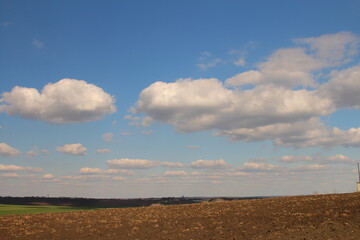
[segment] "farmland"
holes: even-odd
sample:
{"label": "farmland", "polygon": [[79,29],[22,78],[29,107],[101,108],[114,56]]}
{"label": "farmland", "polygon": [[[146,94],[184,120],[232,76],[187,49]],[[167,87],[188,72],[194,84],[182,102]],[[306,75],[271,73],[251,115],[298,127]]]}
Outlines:
{"label": "farmland", "polygon": [[97,208],[85,207],[80,207],[60,206],[47,206],[27,205],[8,205],[0,204],[0,215],[9,215],[28,214],[41,213],[62,212],[74,211],[85,210],[95,209]]}
{"label": "farmland", "polygon": [[0,236],[4,239],[358,239],[360,235],[360,194],[356,193],[349,194],[338,194],[286,197],[250,200],[218,201],[193,204],[169,205],[156,205],[145,207],[81,211],[70,212],[4,216],[0,216]]}

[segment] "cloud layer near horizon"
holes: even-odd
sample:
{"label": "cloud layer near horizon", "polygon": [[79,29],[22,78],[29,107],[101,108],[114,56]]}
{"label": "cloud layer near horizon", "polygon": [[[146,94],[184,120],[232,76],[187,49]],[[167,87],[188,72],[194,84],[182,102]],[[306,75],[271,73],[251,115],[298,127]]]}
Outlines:
{"label": "cloud layer near horizon", "polygon": [[325,126],[320,117],[329,115],[340,109],[358,109],[360,105],[360,86],[358,82],[360,78],[360,65],[348,66],[358,54],[359,37],[349,32],[342,32],[335,34],[324,35],[316,38],[295,39],[296,47],[277,50],[264,62],[257,65],[257,69],[244,72],[226,80],[225,84],[216,78],[202,79],[180,79],[174,82],[155,82],[141,92],[134,112],[143,113],[152,121],[158,121],[170,124],[179,132],[187,133],[211,130],[216,130],[215,135],[227,137],[230,141],[253,141],[272,140],[275,145],[287,147],[310,147],[314,146],[331,147],[342,145],[360,147],[360,128],[352,128],[348,130]]}

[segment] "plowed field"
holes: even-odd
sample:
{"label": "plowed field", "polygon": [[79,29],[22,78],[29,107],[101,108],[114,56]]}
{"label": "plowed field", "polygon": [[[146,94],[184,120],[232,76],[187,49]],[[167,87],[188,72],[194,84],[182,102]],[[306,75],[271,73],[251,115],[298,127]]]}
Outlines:
{"label": "plowed field", "polygon": [[182,205],[141,207],[137,208],[115,209],[26,215],[0,216],[0,239],[84,239],[217,239],[343,239],[360,239],[360,194],[356,193],[349,194],[339,194],[308,196],[273,198],[267,199],[218,202]]}

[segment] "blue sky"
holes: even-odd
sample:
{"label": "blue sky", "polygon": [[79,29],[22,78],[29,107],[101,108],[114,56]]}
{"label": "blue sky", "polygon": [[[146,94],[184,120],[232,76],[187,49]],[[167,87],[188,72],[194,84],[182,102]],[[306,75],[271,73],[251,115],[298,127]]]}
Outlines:
{"label": "blue sky", "polygon": [[175,1],[20,1],[0,0],[0,173],[1,195],[22,196],[36,195],[94,197],[214,196],[287,195],[354,191],[357,179],[356,164],[359,159],[360,136],[359,121],[360,94],[359,13],[360,2],[347,0],[329,1]]}

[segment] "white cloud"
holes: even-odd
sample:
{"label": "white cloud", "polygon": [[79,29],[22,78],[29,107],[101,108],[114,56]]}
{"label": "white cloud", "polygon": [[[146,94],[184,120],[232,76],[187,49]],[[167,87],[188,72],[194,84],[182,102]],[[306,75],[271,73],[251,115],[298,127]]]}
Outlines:
{"label": "white cloud", "polygon": [[108,153],[112,152],[108,149],[106,148],[104,149],[98,149],[94,152],[97,153]]}
{"label": "white cloud", "polygon": [[348,130],[344,130],[334,127],[327,127],[317,118],[313,118],[306,121],[300,121],[293,123],[282,123],[253,128],[243,128],[219,131],[215,134],[218,136],[225,136],[232,141],[244,141],[248,142],[268,140],[272,140],[276,146],[300,148],[307,147],[314,147],[318,146],[328,148],[330,148],[341,145],[347,147],[360,147],[360,128],[352,128]]}
{"label": "white cloud", "polygon": [[271,171],[278,170],[279,168],[279,167],[272,164],[265,163],[247,162],[240,167],[241,172],[242,171]]}
{"label": "white cloud", "polygon": [[282,162],[290,163],[301,162],[314,162],[316,158],[313,156],[298,156],[287,155],[283,156],[277,161]]}
{"label": "white cloud", "polygon": [[319,37],[306,38],[300,39],[295,39],[294,42],[302,44],[308,44],[313,52],[312,51],[312,55],[315,59],[319,59],[325,66],[338,66],[351,61],[353,56],[357,54],[360,40],[359,37],[352,33],[348,32],[338,32],[340,33],[323,35]]}
{"label": "white cloud", "polygon": [[226,175],[230,176],[248,176],[249,174],[250,173],[239,171],[235,171],[237,172],[231,172]]}
{"label": "white cloud", "polygon": [[106,170],[98,168],[91,168],[85,167],[80,169],[80,174],[91,175],[108,174],[119,174],[132,175],[133,173],[132,171],[125,169],[108,169]]}
{"label": "white cloud", "polygon": [[103,170],[98,168],[90,168],[84,167],[86,168],[81,168],[80,171],[81,174],[98,174],[103,173]]}
{"label": "white cloud", "polygon": [[272,84],[289,88],[300,86],[315,86],[314,80],[311,74],[312,71],[320,69],[323,65],[319,61],[306,54],[306,50],[302,48],[295,48],[291,49],[279,49],[264,62],[258,65],[258,70],[250,70],[250,71],[241,73],[227,80],[226,83],[231,86],[240,86],[245,84],[268,85]]}
{"label": "white cloud", "polygon": [[245,66],[246,65],[246,61],[245,58],[242,57],[240,58],[236,61],[234,61],[234,64],[237,66]]}
{"label": "white cloud", "polygon": [[26,153],[26,155],[30,157],[34,157],[39,155],[39,151],[35,149],[33,150],[31,150]]}
{"label": "white cloud", "polygon": [[34,38],[32,42],[32,43],[35,47],[40,49],[44,47],[44,42],[41,41],[35,38]]}
{"label": "white cloud", "polygon": [[281,162],[289,163],[308,162],[320,164],[352,164],[356,163],[356,161],[344,155],[340,154],[338,154],[331,156],[327,157],[315,156],[295,156],[289,155],[283,156],[277,161]]}
{"label": "white cloud", "polygon": [[125,180],[128,178],[122,177],[116,176],[118,177],[114,177],[111,179],[116,180]]}
{"label": "white cloud", "polygon": [[20,151],[13,147],[12,147],[5,143],[0,143],[0,156],[5,157],[11,157],[16,156],[20,154]]}
{"label": "white cloud", "polygon": [[86,155],[87,148],[86,148],[79,143],[75,143],[77,144],[65,144],[64,146],[60,146],[56,147],[56,149],[58,152],[62,152],[67,154],[76,155]]}
{"label": "white cloud", "polygon": [[[340,145],[348,147],[360,147],[360,128],[353,128],[346,130],[325,126],[320,117],[327,116],[343,108],[360,109],[360,88],[358,82],[360,70],[360,64],[344,69],[344,64],[348,64],[358,55],[359,37],[349,32],[341,32],[334,34],[325,35],[315,38],[303,38],[294,40],[298,45],[293,48],[278,49],[265,61],[257,65],[257,69],[241,73],[227,80],[225,85],[217,79],[180,79],[174,82],[155,82],[141,92],[133,113],[142,113],[151,120],[170,124],[179,132],[187,133],[202,131],[215,130],[215,136],[225,136],[231,141],[256,141],[271,140],[276,146],[297,148],[306,147],[335,147]],[[246,84],[253,85],[240,88],[235,88]],[[203,55],[204,60],[209,56]]]}
{"label": "white cloud", "polygon": [[122,158],[124,159],[120,159],[108,160],[107,162],[110,166],[119,168],[138,169],[145,169],[152,168],[158,165],[157,161],[154,161],[142,159],[134,159]]}
{"label": "white cloud", "polygon": [[176,162],[158,162],[159,167],[160,166],[174,168],[179,168],[184,167],[184,164]]}
{"label": "white cloud", "polygon": [[216,67],[218,64],[223,63],[223,60],[219,58],[213,58],[211,53],[209,52],[202,52],[199,58],[199,60],[200,62],[195,65],[203,71],[205,71],[209,69],[209,68]]}
{"label": "white cloud", "polygon": [[324,68],[338,66],[349,62],[356,53],[359,43],[359,38],[354,34],[347,32],[339,32],[341,33],[325,35],[315,38],[307,38],[293,40],[297,43],[306,45],[303,47],[289,48],[276,50],[266,61],[259,64],[256,71],[252,70],[241,73],[227,80],[226,83],[231,86],[240,86],[246,84],[255,84],[276,85],[291,88],[298,86],[316,86],[316,80],[313,76],[314,72]]}
{"label": "white cloud", "polygon": [[2,174],[1,177],[10,178],[19,178],[26,179],[30,179],[35,177],[35,175],[23,175],[16,173],[4,173],[6,174]]}
{"label": "white cloud", "polygon": [[360,76],[360,65],[357,65],[350,68],[344,70],[338,71],[333,71],[331,74],[332,77],[330,81],[322,86],[320,89],[320,94],[330,99],[335,103],[338,108],[351,108],[360,109],[360,86],[359,82]]}
{"label": "white cloud", "polygon": [[120,159],[108,160],[107,162],[110,166],[118,168],[131,169],[147,169],[159,166],[174,168],[183,167],[185,166],[181,163],[170,162],[154,161],[142,159],[133,159],[124,158]]}
{"label": "white cloud", "polygon": [[54,175],[52,174],[45,174],[41,177],[44,179],[54,179]]}
{"label": "white cloud", "polygon": [[183,171],[167,171],[163,174],[166,176],[187,176],[188,174],[187,172]]}
{"label": "white cloud", "polygon": [[100,88],[94,85],[81,80],[69,79],[63,79],[55,83],[49,83],[40,92],[36,89],[16,86],[9,92],[3,92],[0,101],[0,112],[5,112],[11,115],[18,115],[25,118],[40,120],[56,124],[64,124],[77,123],[89,121],[95,121],[101,119],[107,115],[117,111],[114,104],[115,99]]}
{"label": "white cloud", "polygon": [[121,174],[130,175],[128,176],[133,175],[133,171],[126,169],[108,169],[103,171],[105,172],[103,173],[108,174]]}
{"label": "white cloud", "polygon": [[143,134],[146,135],[150,135],[154,132],[151,130],[145,130],[140,132]]}
{"label": "white cloud", "polygon": [[41,152],[45,154],[49,154],[49,151],[45,149],[41,150]]}
{"label": "white cloud", "polygon": [[105,180],[110,179],[110,176],[104,175],[82,175],[80,176],[65,176],[61,177],[61,179],[70,180]]}
{"label": "white cloud", "polygon": [[186,79],[181,79],[173,83],[156,82],[141,92],[139,101],[137,103],[137,111],[145,113],[154,120],[168,123],[174,126],[179,132],[191,132],[202,131],[212,129],[235,129],[241,127],[247,128],[268,125],[273,123],[298,121],[302,119],[308,119],[314,116],[319,116],[328,114],[334,111],[333,103],[328,99],[317,96],[315,91],[309,91],[304,89],[295,91],[274,86],[270,87],[261,86],[254,89],[239,91],[226,89],[221,82],[216,79],[200,79],[196,80]]}
{"label": "white cloud", "polygon": [[113,133],[106,133],[102,135],[103,140],[106,142],[111,142],[113,138]]}
{"label": "white cloud", "polygon": [[231,165],[224,160],[222,159],[218,159],[220,160],[196,160],[196,161],[191,163],[190,166],[190,167],[195,168],[210,168],[214,169],[223,168],[227,168],[231,166]]}
{"label": "white cloud", "polygon": [[0,171],[15,171],[32,172],[40,172],[44,170],[40,168],[27,167],[25,167],[14,165],[6,165],[0,164]]}
{"label": "white cloud", "polygon": [[6,173],[1,175],[2,177],[11,178],[19,178],[23,176],[16,173]]}
{"label": "white cloud", "polygon": [[221,59],[217,58],[213,59],[210,59],[212,60],[205,62],[196,64],[197,67],[204,71],[209,70],[207,69],[215,67],[219,64],[223,62]]}
{"label": "white cloud", "polygon": [[308,165],[296,167],[291,169],[291,171],[297,172],[301,172],[314,171],[323,170],[328,168],[327,166],[316,164],[312,164],[314,165]]}
{"label": "white cloud", "polygon": [[321,163],[342,163],[353,164],[357,162],[358,161],[353,160],[346,156],[341,154],[336,154],[336,155],[325,158]]}

